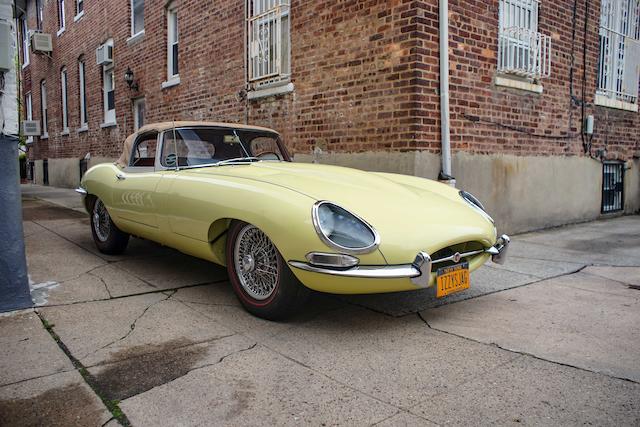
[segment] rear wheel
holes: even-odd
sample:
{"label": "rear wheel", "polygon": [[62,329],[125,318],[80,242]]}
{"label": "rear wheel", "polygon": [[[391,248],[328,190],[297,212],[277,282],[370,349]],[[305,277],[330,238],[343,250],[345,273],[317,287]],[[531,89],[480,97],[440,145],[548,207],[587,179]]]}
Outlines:
{"label": "rear wheel", "polygon": [[242,222],[234,222],[229,229],[226,251],[227,255],[227,268],[233,288],[239,300],[248,311],[256,316],[271,320],[282,319],[292,314],[302,306],[307,299],[310,292],[295,277],[270,239],[258,228],[250,224]]}
{"label": "rear wheel", "polygon": [[98,197],[95,201],[91,210],[91,225],[92,235],[95,243],[100,252],[107,254],[121,254],[126,249],[129,239],[129,234],[125,233],[118,229],[111,219],[109,214],[105,206]]}

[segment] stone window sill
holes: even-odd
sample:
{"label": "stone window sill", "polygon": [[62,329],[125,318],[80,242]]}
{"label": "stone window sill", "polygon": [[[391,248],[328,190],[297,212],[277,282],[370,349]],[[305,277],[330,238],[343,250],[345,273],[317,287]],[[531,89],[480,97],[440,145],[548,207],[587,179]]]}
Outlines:
{"label": "stone window sill", "polygon": [[57,37],[60,37],[65,31],[65,27],[60,28],[57,32]]}
{"label": "stone window sill", "polygon": [[61,131],[61,136],[68,136],[70,133],[69,128],[64,128],[62,132]]}
{"label": "stone window sill", "polygon": [[540,94],[543,93],[543,86],[539,84],[532,83],[517,79],[506,76],[495,76],[495,85],[498,86],[507,87]]}
{"label": "stone window sill", "polygon": [[49,137],[48,133],[43,133],[40,137],[41,140],[47,140]]}
{"label": "stone window sill", "polygon": [[180,79],[179,75],[177,76],[175,76],[168,80],[162,83],[161,87],[164,89],[172,87],[177,85],[180,84]]}
{"label": "stone window sill", "polygon": [[594,103],[595,105],[610,108],[628,111],[638,112],[638,104],[635,104],[618,100],[612,99],[602,95],[596,94],[595,96]]}
{"label": "stone window sill", "polygon": [[103,128],[115,127],[118,124],[115,121],[113,122],[108,122],[100,124],[100,127]]}
{"label": "stone window sill", "polygon": [[84,10],[78,14],[74,17],[74,22],[78,22],[84,15]]}
{"label": "stone window sill", "polygon": [[145,30],[143,30],[133,35],[126,40],[127,45],[130,46],[135,44],[140,41],[144,39],[145,34]]}
{"label": "stone window sill", "polygon": [[290,82],[281,85],[251,90],[247,94],[247,99],[252,100],[289,93],[294,92],[294,84]]}
{"label": "stone window sill", "polygon": [[87,132],[89,130],[87,125],[86,124],[81,127],[77,129],[77,133]]}

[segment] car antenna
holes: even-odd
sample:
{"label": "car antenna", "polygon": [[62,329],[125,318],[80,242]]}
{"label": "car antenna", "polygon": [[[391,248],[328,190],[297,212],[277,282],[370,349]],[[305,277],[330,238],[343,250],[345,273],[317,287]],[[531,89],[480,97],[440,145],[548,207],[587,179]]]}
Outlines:
{"label": "car antenna", "polygon": [[173,120],[172,123],[173,127],[172,128],[174,147],[175,157],[175,170],[179,172],[179,158],[177,150],[177,143],[175,125],[175,120]]}

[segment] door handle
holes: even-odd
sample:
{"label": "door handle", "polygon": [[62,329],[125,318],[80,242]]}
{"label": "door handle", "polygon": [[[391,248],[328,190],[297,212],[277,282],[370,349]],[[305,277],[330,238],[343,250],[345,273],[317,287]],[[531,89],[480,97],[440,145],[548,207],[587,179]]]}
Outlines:
{"label": "door handle", "polygon": [[116,178],[119,180],[125,180],[126,178],[127,177],[123,174],[121,173],[117,173],[119,174],[116,174]]}

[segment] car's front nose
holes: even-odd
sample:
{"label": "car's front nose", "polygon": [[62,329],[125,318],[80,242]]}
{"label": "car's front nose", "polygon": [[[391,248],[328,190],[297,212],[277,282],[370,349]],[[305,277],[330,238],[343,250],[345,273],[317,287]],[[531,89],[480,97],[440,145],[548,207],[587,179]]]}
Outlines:
{"label": "car's front nose", "polygon": [[476,246],[466,244],[454,245],[431,254],[419,250],[412,263],[380,265],[359,265],[346,268],[339,266],[315,265],[309,262],[289,261],[289,265],[293,268],[295,275],[308,287],[318,291],[341,294],[379,293],[412,290],[430,287],[435,283],[436,272],[439,268],[464,262],[468,263],[470,272],[477,269],[491,257],[495,263],[503,264],[505,260],[510,242],[510,238],[506,235],[502,235],[496,241],[494,245],[488,247]]}

